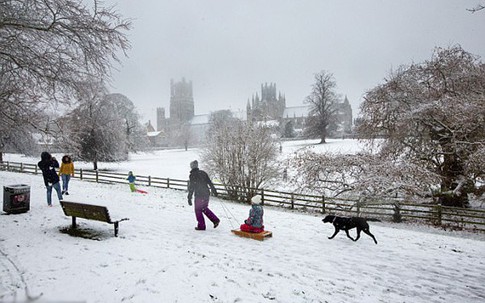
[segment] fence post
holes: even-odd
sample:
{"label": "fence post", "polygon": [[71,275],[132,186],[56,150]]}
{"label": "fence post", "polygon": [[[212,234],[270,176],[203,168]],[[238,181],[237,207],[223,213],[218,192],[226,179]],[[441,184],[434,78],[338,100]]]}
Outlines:
{"label": "fence post", "polygon": [[20,172],[23,172],[23,164],[21,161],[20,166]]}
{"label": "fence post", "polygon": [[38,173],[38,169],[37,171],[38,167],[37,165],[34,166],[35,170],[35,174],[37,175]]}
{"label": "fence post", "polygon": [[148,186],[151,186],[151,176],[148,176]]}
{"label": "fence post", "polygon": [[10,166],[8,160],[7,162],[7,171],[11,170],[10,169]]}
{"label": "fence post", "polygon": [[326,212],[325,205],[325,197],[326,196],[322,195],[322,213],[324,214]]}
{"label": "fence post", "polygon": [[167,188],[170,188],[170,178],[167,178]]}
{"label": "fence post", "polygon": [[441,204],[437,204],[436,209],[436,216],[437,214],[436,223],[437,225],[441,226],[442,222],[442,206]]}
{"label": "fence post", "polygon": [[79,176],[80,174],[80,180],[83,180],[83,170],[81,167],[80,172]]}
{"label": "fence post", "polygon": [[96,172],[96,183],[99,183],[99,179],[98,170],[94,171]]}
{"label": "fence post", "polygon": [[264,189],[261,189],[261,201],[262,199],[261,204],[264,205]]}
{"label": "fence post", "polygon": [[294,193],[291,193],[291,209],[294,209]]}

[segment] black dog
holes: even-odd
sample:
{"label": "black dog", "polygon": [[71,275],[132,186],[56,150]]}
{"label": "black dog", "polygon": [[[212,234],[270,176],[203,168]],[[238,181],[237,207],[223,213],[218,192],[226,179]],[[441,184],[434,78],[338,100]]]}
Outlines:
{"label": "black dog", "polygon": [[[370,236],[374,241],[377,245],[377,241],[374,236],[370,233],[369,229],[369,225],[366,221],[381,221],[377,219],[367,219],[359,217],[342,217],[331,215],[327,215],[322,221],[325,223],[331,223],[335,226],[335,231],[333,235],[328,239],[333,239],[337,235],[340,230],[345,230],[347,237],[356,242],[360,237],[360,232],[362,231]],[[349,234],[349,230],[354,228],[358,229],[357,230],[357,236],[354,240]]]}

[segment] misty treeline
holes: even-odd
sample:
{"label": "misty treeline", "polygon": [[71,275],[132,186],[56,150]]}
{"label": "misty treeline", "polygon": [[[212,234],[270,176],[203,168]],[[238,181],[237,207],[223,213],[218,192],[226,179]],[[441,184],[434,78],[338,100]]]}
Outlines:
{"label": "misty treeline", "polygon": [[300,188],[336,196],[347,194],[361,197],[362,203],[370,202],[377,197],[395,197],[440,203],[444,205],[468,207],[470,195],[483,199],[485,188],[485,65],[479,58],[465,51],[459,45],[448,48],[437,48],[430,59],[424,62],[401,66],[390,73],[385,81],[365,94],[356,130],[360,138],[370,141],[368,147],[364,152],[355,155],[319,154],[309,151],[301,153],[292,160],[296,171],[294,181]]}
{"label": "misty treeline", "polygon": [[30,154],[37,151],[39,137],[34,138],[31,134],[36,134],[48,145],[54,137],[60,146],[48,146],[52,148],[61,148],[79,159],[90,161],[117,159],[126,156],[126,151],[135,149],[137,142],[132,135],[138,131],[133,119],[126,111],[131,111],[135,115],[132,104],[125,98],[110,98],[104,86],[109,79],[111,67],[120,62],[119,56],[129,49],[129,42],[126,35],[131,26],[130,21],[124,19],[112,8],[103,6],[101,1],[37,0],[0,0],[0,161],[3,152],[8,150]]}

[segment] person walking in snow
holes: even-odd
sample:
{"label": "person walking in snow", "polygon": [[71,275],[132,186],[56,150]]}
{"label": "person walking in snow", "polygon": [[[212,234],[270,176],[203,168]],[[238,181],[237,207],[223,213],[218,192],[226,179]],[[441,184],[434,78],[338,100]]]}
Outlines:
{"label": "person walking in snow", "polygon": [[198,168],[198,161],[195,160],[190,163],[191,172],[190,170],[188,189],[188,204],[192,206],[192,195],[195,195],[195,204],[194,208],[196,217],[198,224],[195,228],[197,230],[206,230],[204,215],[212,222],[215,229],[218,226],[220,221],[218,217],[210,210],[208,206],[209,202],[210,190],[214,196],[217,197],[217,191],[206,172]]}
{"label": "person walking in snow", "polygon": [[74,177],[74,165],[70,156],[66,155],[65,154],[62,158],[60,167],[59,172],[59,176],[61,177],[62,181],[62,194],[69,195],[68,191],[68,187],[69,183],[71,177]]}
{"label": "person walking in snow", "polygon": [[41,152],[41,160],[42,161],[38,162],[38,167],[41,169],[47,193],[47,202],[48,206],[52,206],[52,187],[56,190],[59,201],[62,201],[63,199],[59,182],[60,180],[55,168],[59,168],[59,164],[57,160],[51,154],[47,152]]}
{"label": "person walking in snow", "polygon": [[136,177],[134,176],[132,171],[129,171],[127,179],[129,182],[129,184],[131,192],[136,192],[135,181],[136,181]]}
{"label": "person walking in snow", "polygon": [[257,195],[251,198],[251,208],[249,213],[249,217],[244,221],[245,223],[240,226],[240,230],[246,232],[255,233],[264,232],[263,217],[264,211],[262,205],[261,206],[262,198],[260,195]]}

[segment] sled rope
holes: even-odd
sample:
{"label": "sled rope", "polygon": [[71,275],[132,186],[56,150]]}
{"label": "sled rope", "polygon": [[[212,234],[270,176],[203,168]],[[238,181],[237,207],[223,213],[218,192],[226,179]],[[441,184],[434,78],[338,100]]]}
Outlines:
{"label": "sled rope", "polygon": [[234,229],[235,228],[233,224],[233,220],[237,222],[237,220],[230,210],[225,206],[225,203],[220,200],[221,205],[225,213],[227,219],[228,219],[232,229]]}

